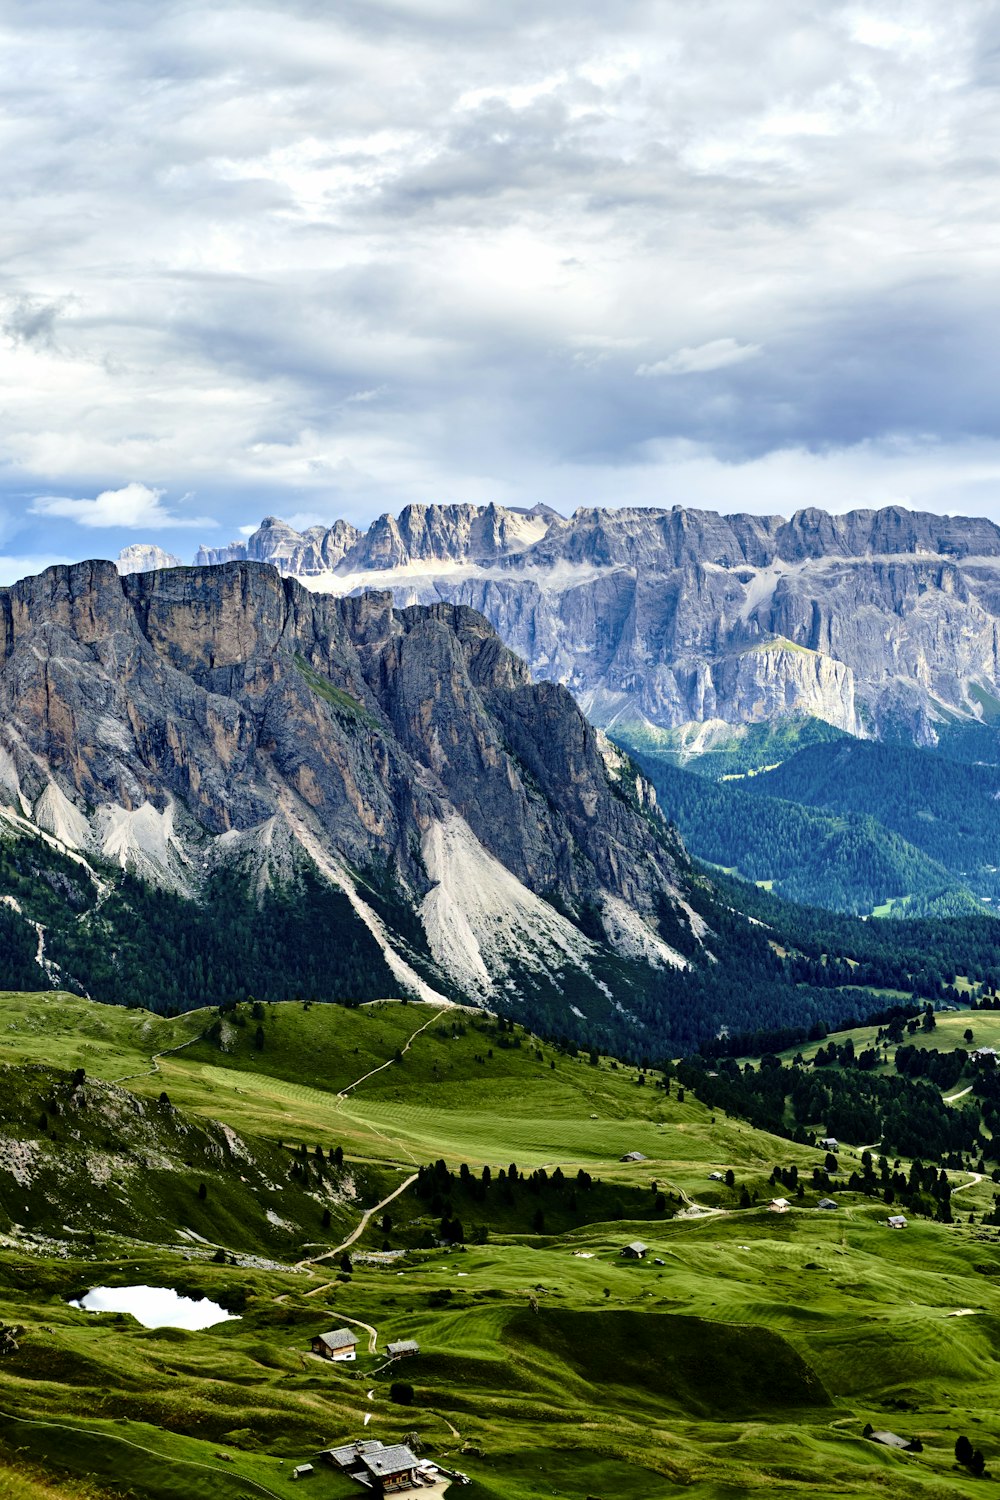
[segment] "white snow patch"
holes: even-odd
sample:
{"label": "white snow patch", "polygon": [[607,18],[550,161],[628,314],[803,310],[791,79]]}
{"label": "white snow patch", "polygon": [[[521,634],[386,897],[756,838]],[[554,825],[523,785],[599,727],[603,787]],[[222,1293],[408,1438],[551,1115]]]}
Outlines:
{"label": "white snow patch", "polygon": [[68,798],[56,782],[50,781],[36,801],[33,814],[36,824],[70,849],[79,850],[85,847],[89,839],[90,831],[86,817]]}
{"label": "white snow patch", "polygon": [[585,970],[594,946],[565,919],[534,894],[481,845],[464,819],[455,813],[445,821],[431,823],[420,845],[428,876],[437,883],[421,903],[420,914],[434,958],[459,984],[473,992],[490,994],[495,979],[507,975],[512,964],[535,971],[572,964]]}
{"label": "white snow patch", "polygon": [[571,1004],[570,1009],[573,1014],[579,1018],[586,1019],[585,1013],[576,1006]]}
{"label": "white snow patch", "polygon": [[641,959],[657,967],[665,964],[678,968],[687,968],[687,961],[650,930],[639,914],[622,899],[610,893],[605,893],[601,905],[603,924],[611,946],[622,956]]}
{"label": "white snow patch", "polygon": [[636,571],[619,565],[595,565],[560,560],[550,565],[483,565],[461,560],[419,560],[387,569],[366,569],[347,572],[329,571],[309,576],[293,574],[303,586],[314,592],[343,595],[370,590],[391,590],[432,588],[436,581],[446,582],[450,586],[470,580],[522,583],[531,581],[543,592],[558,594],[591,582],[608,573]]}

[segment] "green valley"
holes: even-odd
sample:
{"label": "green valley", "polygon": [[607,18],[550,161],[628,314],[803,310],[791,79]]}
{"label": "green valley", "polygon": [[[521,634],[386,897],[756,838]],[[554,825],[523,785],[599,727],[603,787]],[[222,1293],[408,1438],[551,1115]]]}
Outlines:
{"label": "green valley", "polygon": [[[340,1006],[253,1003],[169,1019],[48,992],[5,996],[0,1048],[0,1324],[19,1329],[16,1350],[0,1355],[0,1429],[6,1490],[16,1500],[132,1493],[153,1499],[294,1495],[292,1469],[347,1439],[414,1440],[425,1457],[470,1477],[452,1490],[473,1497],[734,1495],[973,1495],[979,1482],[954,1462],[955,1438],[966,1433],[991,1462],[1000,1442],[994,1348],[1000,1321],[1000,1231],[988,1224],[993,1188],[980,1172],[952,1168],[953,1223],[916,1213],[902,1234],[886,1229],[886,1200],[861,1181],[864,1141],[841,1147],[835,1213],[817,1207],[826,1153],[783,1122],[775,1135],[706,1102],[712,1067],[644,1069],[541,1039],[514,1023],[475,1011],[399,1003]],[[236,1317],[200,1332],[144,1328],[126,1313],[85,1314],[69,1304],[89,1286],[161,1285],[218,1302]],[[938,1018],[937,1045],[996,1037],[996,1012],[966,1010]],[[308,1352],[315,1333],[347,1324],[363,1325],[356,1362],[331,1365]],[[358,1488],[319,1463],[311,1492],[338,1500]],[[803,1190],[780,1215],[766,1206],[793,1165]],[[910,1453],[879,1446],[862,1435],[866,1425],[918,1440]],[[418,1356],[386,1363],[391,1339],[416,1339]],[[639,1261],[620,1255],[636,1239],[649,1247]]]}
{"label": "green valley", "polygon": [[962,764],[932,752],[860,741],[832,730],[826,735],[807,721],[752,730],[698,756],[682,756],[670,741],[628,730],[614,732],[616,740],[636,758],[656,788],[663,812],[676,823],[691,851],[701,859],[768,886],[789,899],[851,913],[899,917],[961,917],[989,911],[1000,890],[995,856],[1000,838],[999,780],[994,766]]}

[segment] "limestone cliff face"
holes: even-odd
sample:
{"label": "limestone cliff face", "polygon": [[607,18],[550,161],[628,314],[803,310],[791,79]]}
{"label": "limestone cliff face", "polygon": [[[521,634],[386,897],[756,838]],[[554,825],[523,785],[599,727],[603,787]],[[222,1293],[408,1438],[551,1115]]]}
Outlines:
{"label": "limestone cliff face", "polygon": [[542,506],[522,512],[494,506],[410,506],[397,518],[383,516],[363,535],[342,524],[299,535],[272,518],[251,538],[245,550],[318,589],[347,594],[381,580],[401,606],[447,599],[479,610],[538,677],[566,684],[599,724],[635,714],[668,728],[712,718],[738,725],[792,712],[813,714],[855,734],[908,734],[919,743],[932,742],[945,718],[979,718],[983,691],[997,697],[1000,680],[1000,529],[987,520],[917,514],[899,507],[835,516],[810,508],[785,518],[671,509],[580,509],[568,521]]}
{"label": "limestone cliff face", "polygon": [[120,576],[111,563],[55,568],[0,592],[0,799],[18,825],[40,827],[83,856],[96,851],[195,894],[204,871],[226,858],[297,848],[353,894],[357,872],[389,870],[404,903],[417,912],[434,895],[427,927],[443,970],[481,995],[520,959],[586,965],[593,944],[560,913],[627,902],[657,962],[680,961],[656,937],[655,914],[675,898],[686,871],[684,851],[661,819],[607,766],[596,735],[564,687],[535,683],[479,613],[453,603],[396,610],[388,592],[340,598],[308,592],[270,567],[252,562]]}

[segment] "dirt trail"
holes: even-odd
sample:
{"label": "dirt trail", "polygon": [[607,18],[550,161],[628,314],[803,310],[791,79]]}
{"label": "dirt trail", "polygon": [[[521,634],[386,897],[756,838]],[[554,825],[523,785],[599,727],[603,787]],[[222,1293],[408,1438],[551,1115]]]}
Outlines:
{"label": "dirt trail", "polygon": [[148,1069],[122,1076],[111,1081],[117,1084],[121,1084],[132,1079],[156,1075],[161,1071],[158,1064],[158,1059],[172,1055],[202,1039],[200,1035],[192,1037],[172,1048],[165,1049],[150,1056],[151,1065]]}
{"label": "dirt trail", "polygon": [[[397,1058],[393,1057],[377,1067],[370,1070],[337,1093],[337,1100],[343,1100],[365,1081],[395,1064]],[[438,1011],[413,1032],[401,1049],[401,1054],[408,1052],[414,1040],[434,1022],[446,1013],[446,1008],[438,1009]]]}
{"label": "dirt trail", "polygon": [[343,1242],[318,1256],[305,1259],[296,1264],[295,1269],[302,1269],[319,1264],[344,1251],[358,1239],[364,1231],[373,1216],[385,1207],[417,1180],[417,1173],[413,1173],[379,1203],[364,1211],[361,1221],[355,1229]]}
{"label": "dirt trail", "polygon": [[978,1185],[984,1180],[984,1175],[976,1172],[969,1172],[969,1181],[957,1187],[952,1188],[952,1198],[957,1193]]}

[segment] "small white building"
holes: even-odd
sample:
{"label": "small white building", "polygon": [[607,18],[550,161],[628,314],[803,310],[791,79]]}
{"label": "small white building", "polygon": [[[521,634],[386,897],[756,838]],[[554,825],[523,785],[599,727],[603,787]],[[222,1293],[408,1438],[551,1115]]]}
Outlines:
{"label": "small white building", "polygon": [[907,1228],[907,1219],[902,1215],[896,1215],[888,1217],[887,1226],[891,1229],[901,1230]]}
{"label": "small white building", "polygon": [[785,1213],[789,1211],[790,1205],[789,1201],[784,1198],[773,1198],[768,1205],[769,1211],[776,1213]]}
{"label": "small white building", "polygon": [[304,1463],[293,1469],[291,1476],[292,1480],[301,1480],[312,1476],[315,1472],[314,1467],[311,1463]]}

